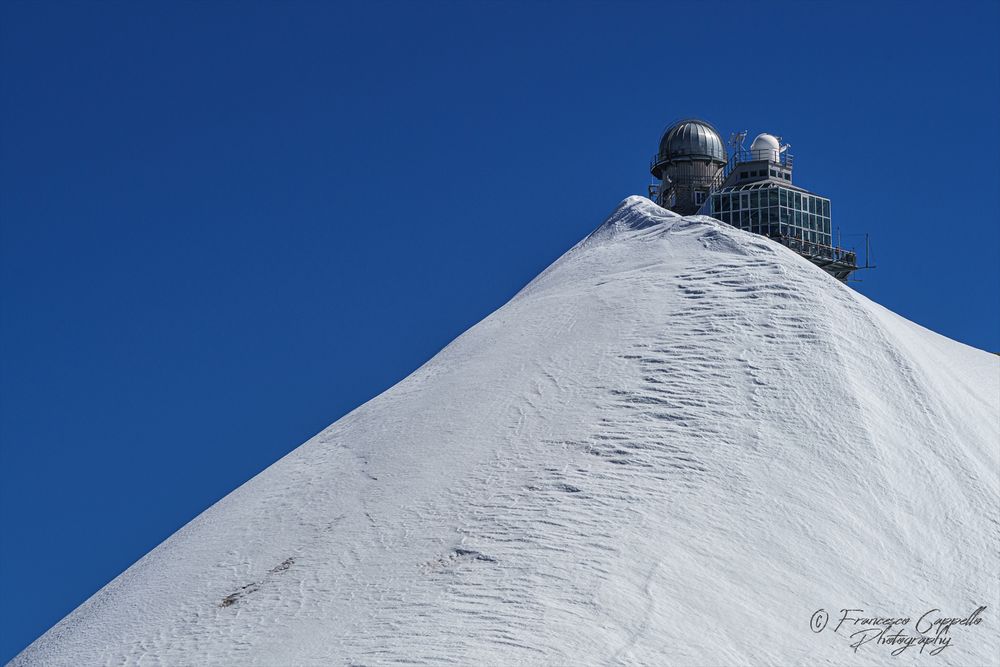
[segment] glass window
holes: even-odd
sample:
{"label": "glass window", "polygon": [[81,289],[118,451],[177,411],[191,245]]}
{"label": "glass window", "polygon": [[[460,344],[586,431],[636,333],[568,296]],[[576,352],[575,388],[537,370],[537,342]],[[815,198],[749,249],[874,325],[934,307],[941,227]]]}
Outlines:
{"label": "glass window", "polygon": [[730,211],[730,197],[728,193],[720,195],[721,211]]}
{"label": "glass window", "polygon": [[797,228],[802,226],[802,212],[799,210],[795,210],[794,215],[794,224]]}
{"label": "glass window", "polygon": [[779,200],[781,206],[788,206],[788,196],[787,198],[788,191],[783,188],[779,188]]}
{"label": "glass window", "polygon": [[778,188],[770,188],[768,192],[768,204],[771,206],[777,206],[779,202],[778,201]]}
{"label": "glass window", "polygon": [[769,217],[769,222],[777,222],[779,219],[779,210],[777,206],[771,206],[769,210],[770,210]]}
{"label": "glass window", "polygon": [[794,196],[794,200],[793,207],[798,211],[800,211],[802,207],[801,197],[801,193],[795,191]]}
{"label": "glass window", "polygon": [[745,209],[749,208],[749,195],[746,193],[740,193],[740,204],[741,204],[740,208]]}
{"label": "glass window", "polygon": [[750,208],[756,208],[759,206],[758,195],[758,191],[754,191],[750,193]]}
{"label": "glass window", "polygon": [[789,223],[789,209],[785,207],[780,207],[780,223]]}
{"label": "glass window", "polygon": [[741,171],[740,174],[740,178],[743,179],[744,179],[748,178],[748,172],[746,171]]}
{"label": "glass window", "polygon": [[830,218],[830,200],[823,200],[823,209],[822,213],[825,218]]}

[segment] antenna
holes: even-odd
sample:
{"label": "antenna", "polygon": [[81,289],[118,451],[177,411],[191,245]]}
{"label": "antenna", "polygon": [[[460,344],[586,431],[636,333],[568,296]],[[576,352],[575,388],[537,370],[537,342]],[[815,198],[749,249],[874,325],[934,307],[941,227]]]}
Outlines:
{"label": "antenna", "polygon": [[735,152],[743,152],[744,150],[743,144],[749,131],[745,130],[741,132],[735,132],[730,135],[729,142]]}
{"label": "antenna", "polygon": [[865,266],[862,268],[868,269],[872,269],[876,268],[876,264],[871,264],[869,260],[870,250],[870,242],[869,235],[867,232],[865,235]]}

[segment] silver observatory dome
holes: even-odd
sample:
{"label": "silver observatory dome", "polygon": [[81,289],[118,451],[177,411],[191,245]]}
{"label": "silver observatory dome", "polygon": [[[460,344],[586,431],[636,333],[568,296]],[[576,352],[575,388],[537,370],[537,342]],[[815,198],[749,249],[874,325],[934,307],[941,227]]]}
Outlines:
{"label": "silver observatory dome", "polygon": [[673,124],[664,132],[659,145],[659,151],[651,166],[651,173],[658,178],[662,178],[663,167],[667,163],[679,160],[703,160],[725,164],[729,158],[724,143],[717,130],[708,122],[696,119],[686,119]]}

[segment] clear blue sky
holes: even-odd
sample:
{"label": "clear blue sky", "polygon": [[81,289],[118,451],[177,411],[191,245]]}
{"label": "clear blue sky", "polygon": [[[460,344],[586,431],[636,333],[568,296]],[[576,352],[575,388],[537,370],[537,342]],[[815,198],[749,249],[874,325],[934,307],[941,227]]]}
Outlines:
{"label": "clear blue sky", "polygon": [[1,502],[0,659],[5,661],[196,514],[337,418],[395,383],[492,310],[590,230],[626,195],[645,192],[648,163],[665,122],[688,114],[704,117],[723,130],[773,131],[793,144],[797,182],[832,198],[834,222],[845,234],[871,232],[878,266],[857,288],[917,323],[977,347],[1000,351],[998,194],[1000,143],[1000,3],[520,3],[242,3],[8,2],[0,4],[0,224],[0,498]]}

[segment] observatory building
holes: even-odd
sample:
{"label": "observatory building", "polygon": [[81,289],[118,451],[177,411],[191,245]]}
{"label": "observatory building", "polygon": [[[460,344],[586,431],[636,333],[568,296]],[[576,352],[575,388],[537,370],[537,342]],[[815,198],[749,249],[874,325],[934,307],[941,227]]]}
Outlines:
{"label": "observatory building", "polygon": [[658,204],[682,215],[703,214],[747,231],[767,236],[783,244],[842,281],[858,268],[856,253],[833,246],[830,200],[792,184],[793,158],[777,136],[765,133],[758,135],[747,150],[743,146],[747,132],[737,133],[730,138],[731,157],[716,129],[705,120],[687,119],[673,124],[663,133],[658,152],[650,163],[650,172],[660,182],[649,187],[649,196]]}

